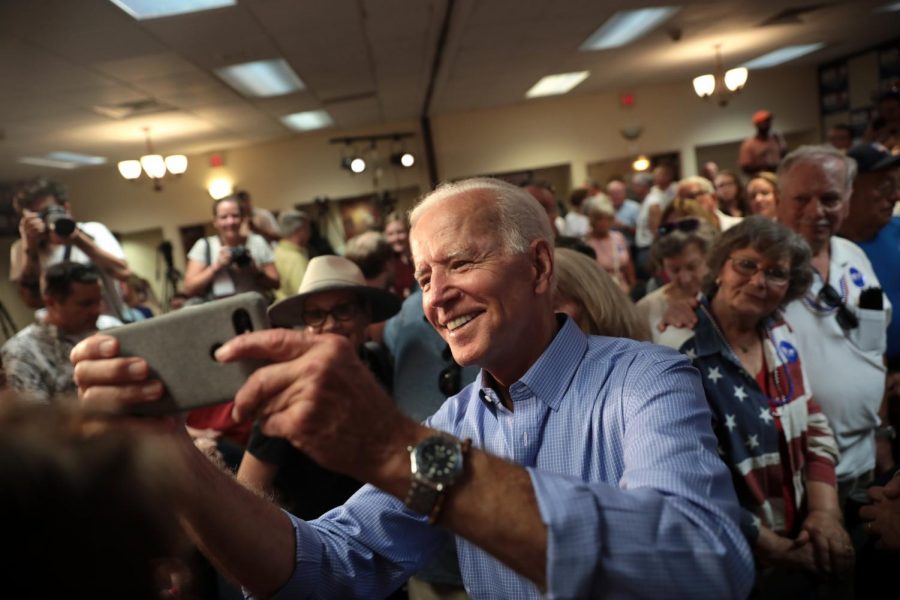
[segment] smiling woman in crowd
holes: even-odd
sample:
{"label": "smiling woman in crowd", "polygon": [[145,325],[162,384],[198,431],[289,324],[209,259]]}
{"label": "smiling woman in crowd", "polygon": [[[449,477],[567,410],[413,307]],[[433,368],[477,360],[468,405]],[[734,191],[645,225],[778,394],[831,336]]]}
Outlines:
{"label": "smiling woman in crowd", "polygon": [[696,310],[698,320],[688,340],[679,347],[700,371],[722,457],[731,469],[738,497],[744,511],[741,524],[763,569],[757,582],[762,593],[775,572],[799,572],[800,584],[815,585],[814,575],[844,574],[853,566],[853,550],[838,505],[835,469],[838,451],[829,423],[811,394],[791,328],[782,318],[780,308],[804,294],[812,279],[809,248],[799,236],[777,223],[755,215],[722,234],[709,251],[706,297]]}

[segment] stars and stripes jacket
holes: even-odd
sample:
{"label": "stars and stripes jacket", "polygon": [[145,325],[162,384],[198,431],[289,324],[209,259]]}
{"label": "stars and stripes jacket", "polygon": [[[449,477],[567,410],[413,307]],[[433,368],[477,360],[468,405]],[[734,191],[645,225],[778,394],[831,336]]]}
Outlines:
{"label": "stars and stripes jacket", "polygon": [[761,388],[756,377],[746,371],[721,334],[712,317],[707,304],[703,301],[697,310],[698,321],[691,337],[679,347],[700,371],[704,388],[713,416],[713,428],[719,443],[719,453],[731,470],[739,501],[742,507],[741,527],[751,544],[755,544],[760,524],[782,535],[796,535],[806,511],[806,481],[818,481],[836,485],[835,465],[838,459],[838,450],[830,425],[810,391],[791,328],[778,313],[767,319],[763,326],[766,336],[763,341],[767,389],[772,391],[771,397]]}

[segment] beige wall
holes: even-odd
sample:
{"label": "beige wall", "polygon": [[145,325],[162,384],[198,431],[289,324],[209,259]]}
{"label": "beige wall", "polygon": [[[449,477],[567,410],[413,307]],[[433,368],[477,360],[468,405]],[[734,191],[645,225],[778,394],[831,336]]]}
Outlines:
{"label": "beige wall", "polygon": [[[619,106],[617,93],[539,100],[508,107],[435,117],[433,127],[442,176],[452,178],[479,172],[500,172],[563,163],[572,164],[572,180],[576,185],[586,180],[588,163],[642,153],[653,154],[669,151],[680,151],[684,175],[696,173],[694,146],[742,140],[754,131],[749,118],[755,110],[765,108],[775,113],[775,128],[785,133],[818,129],[818,105],[815,67],[751,72],[748,87],[725,108],[697,99],[689,82],[640,87],[634,90],[636,105],[628,110]],[[622,127],[643,126],[643,133],[636,142],[628,142],[618,133]]]}
{"label": "beige wall", "polygon": [[[696,98],[689,82],[633,87],[636,103],[630,110],[619,107],[617,93],[532,100],[511,106],[434,117],[432,125],[440,179],[458,178],[478,173],[513,171],[559,165],[571,165],[570,183],[577,187],[587,178],[587,164],[641,153],[680,152],[684,175],[696,173],[695,147],[737,141],[751,134],[750,115],[761,107],[776,113],[775,127],[784,133],[818,131],[816,69],[808,68],[751,72],[748,88],[724,109]],[[335,198],[366,194],[375,190],[370,172],[355,177],[339,167],[342,147],[327,143],[332,136],[420,130],[416,121],[370,127],[358,132],[320,132],[223,152],[225,166],[209,168],[207,155],[191,156],[188,172],[177,180],[165,183],[165,190],[156,193],[146,179],[128,183],[119,176],[114,164],[70,173],[50,173],[69,185],[74,214],[81,220],[98,220],[136,242],[125,246],[132,261],[147,268],[153,263],[152,246],[141,232],[154,229],[173,242],[177,268],[183,271],[184,249],[180,248],[178,226],[209,221],[211,200],[204,189],[211,178],[227,175],[236,185],[250,190],[258,207],[281,210],[323,194]],[[424,190],[430,187],[419,135],[406,143],[421,160],[409,171],[386,167],[377,190],[417,187]],[[635,142],[626,142],[619,133],[620,127],[642,125],[644,134]],[[14,305],[17,299],[13,289],[0,289],[0,297]],[[29,314],[17,306],[9,306],[15,316]],[[380,147],[385,162],[390,151],[384,143]],[[154,272],[138,272],[151,280]]]}

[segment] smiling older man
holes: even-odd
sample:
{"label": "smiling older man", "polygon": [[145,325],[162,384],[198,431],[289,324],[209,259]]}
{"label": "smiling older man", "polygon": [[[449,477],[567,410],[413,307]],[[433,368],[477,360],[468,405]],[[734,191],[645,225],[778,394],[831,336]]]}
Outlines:
{"label": "smiling older man", "polygon": [[[256,372],[236,396],[237,417],[265,416],[264,433],[285,437],[325,466],[370,482],[343,506],[310,523],[288,516],[221,474],[182,441],[183,456],[194,475],[179,509],[200,546],[246,587],[258,593],[305,597],[381,597],[422,566],[448,535],[456,536],[464,582],[473,598],[593,597],[747,597],[754,576],[751,554],[737,526],[738,509],[730,476],[716,454],[709,413],[696,371],[673,351],[627,340],[584,336],[572,320],[553,314],[553,235],[543,210],[525,191],[488,178],[445,185],[426,198],[412,214],[412,249],[426,317],[446,341],[458,363],[481,365],[481,375],[421,425],[403,416],[362,365],[345,339],[284,331],[259,332],[237,338],[218,351],[220,361],[261,355],[277,362]],[[97,338],[80,345],[73,353],[85,407],[144,401],[158,394],[140,359],[118,359],[110,338]]]}
{"label": "smiling older man", "polygon": [[812,249],[813,282],[805,296],[789,303],[784,316],[795,332],[813,393],[830,422],[840,451],[837,472],[841,505],[853,492],[860,491],[872,480],[876,464],[876,434],[881,422],[879,413],[884,393],[885,369],[883,358],[886,346],[886,328],[891,319],[891,304],[882,292],[880,283],[865,253],[855,244],[836,235],[847,216],[857,168],[856,160],[829,146],[802,146],[785,157],[778,170],[779,194],[777,202],[777,219],[803,237]]}

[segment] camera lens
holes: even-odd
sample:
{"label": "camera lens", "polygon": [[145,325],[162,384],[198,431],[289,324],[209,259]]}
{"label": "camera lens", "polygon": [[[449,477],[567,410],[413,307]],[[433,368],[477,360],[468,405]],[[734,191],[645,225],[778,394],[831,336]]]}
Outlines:
{"label": "camera lens", "polygon": [[232,318],[234,329],[237,335],[253,331],[253,326],[251,318],[248,312],[243,309],[238,309],[233,313]]}

